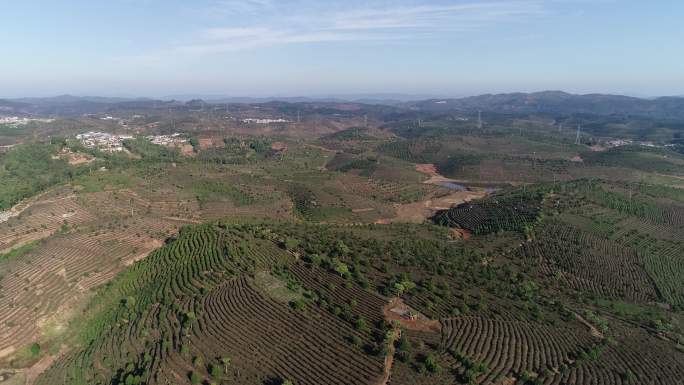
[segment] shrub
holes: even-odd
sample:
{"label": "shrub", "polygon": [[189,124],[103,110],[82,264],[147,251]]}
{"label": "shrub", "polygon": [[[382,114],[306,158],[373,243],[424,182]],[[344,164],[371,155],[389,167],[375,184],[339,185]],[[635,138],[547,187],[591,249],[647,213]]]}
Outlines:
{"label": "shrub", "polygon": [[627,371],[623,373],[622,377],[625,382],[630,383],[628,384],[634,383],[635,379],[635,377],[634,373],[630,370],[628,369]]}
{"label": "shrub", "polygon": [[289,251],[291,251],[295,249],[299,246],[299,240],[292,238],[287,238],[283,243],[284,247]]}
{"label": "shrub", "polygon": [[190,382],[195,385],[200,384],[202,379],[201,379],[200,375],[196,372],[191,372],[190,375]]}
{"label": "shrub", "polygon": [[432,373],[440,373],[442,369],[440,365],[437,363],[433,354],[428,354],[428,355],[425,360],[425,366],[428,371]]}
{"label": "shrub", "polygon": [[411,345],[407,338],[404,336],[403,336],[399,339],[398,344],[398,349],[401,351],[409,351],[411,347]]}
{"label": "shrub", "polygon": [[360,317],[356,320],[355,325],[356,330],[363,331],[368,331],[368,327],[364,318],[362,317]]}
{"label": "shrub", "polygon": [[30,351],[32,356],[35,357],[39,355],[41,351],[41,348],[39,344],[37,343],[33,343],[30,347]]}
{"label": "shrub", "polygon": [[215,379],[219,379],[222,377],[223,373],[223,372],[220,366],[216,365],[211,365],[210,371],[210,375]]}
{"label": "shrub", "polygon": [[298,300],[293,300],[289,302],[290,307],[294,309],[295,310],[300,310],[304,308],[305,306],[305,302],[301,299],[296,299]]}

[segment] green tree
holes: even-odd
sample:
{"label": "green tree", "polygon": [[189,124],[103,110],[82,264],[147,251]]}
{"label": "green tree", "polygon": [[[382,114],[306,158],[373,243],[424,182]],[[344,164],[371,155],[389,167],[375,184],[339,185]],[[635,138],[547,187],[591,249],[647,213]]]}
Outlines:
{"label": "green tree", "polygon": [[39,355],[41,350],[41,348],[39,344],[37,343],[33,343],[30,347],[30,351],[32,356],[35,357]]}
{"label": "green tree", "polygon": [[411,347],[411,345],[409,341],[403,334],[399,341],[398,345],[398,349],[401,351],[409,351]]}
{"label": "green tree", "polygon": [[432,373],[438,373],[442,370],[441,366],[437,363],[435,358],[433,354],[428,354],[428,355],[425,360],[425,365],[428,371]]}
{"label": "green tree", "polygon": [[398,296],[400,296],[412,289],[416,287],[416,285],[414,282],[405,280],[407,281],[398,282],[394,284],[394,290]]}
{"label": "green tree", "polygon": [[356,321],[355,324],[355,328],[360,331],[367,331],[368,329],[365,319],[363,317],[359,317]]}
{"label": "green tree", "polygon": [[189,138],[189,142],[193,148],[194,153],[195,152],[199,152],[200,146],[198,139],[195,137],[193,136]]}
{"label": "green tree", "polygon": [[288,251],[291,251],[295,249],[299,246],[299,240],[292,238],[288,238],[284,240],[283,244]]}
{"label": "green tree", "polygon": [[340,255],[345,255],[349,254],[350,250],[348,246],[341,240],[338,240],[335,245],[335,251]]}
{"label": "green tree", "polygon": [[349,269],[347,265],[336,259],[333,262],[333,268],[339,275],[344,277],[345,276],[349,274]]}
{"label": "green tree", "polygon": [[190,379],[191,383],[195,385],[200,384],[202,379],[198,373],[193,371],[190,375]]}
{"label": "green tree", "polygon": [[223,371],[222,371],[220,366],[216,365],[211,365],[210,371],[210,375],[215,379],[220,379],[223,375]]}

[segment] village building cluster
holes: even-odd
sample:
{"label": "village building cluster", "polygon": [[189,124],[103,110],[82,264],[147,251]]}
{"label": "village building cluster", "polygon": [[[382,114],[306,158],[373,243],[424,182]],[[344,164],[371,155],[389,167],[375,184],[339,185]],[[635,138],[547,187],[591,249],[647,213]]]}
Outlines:
{"label": "village building cluster", "polygon": [[145,138],[151,142],[151,143],[164,146],[173,146],[182,145],[187,143],[190,141],[180,133],[175,133],[170,135],[154,135],[148,136]]}
{"label": "village building cluster", "polygon": [[54,119],[32,118],[21,117],[13,116],[0,116],[0,124],[17,125],[25,125],[32,122],[42,122],[49,123],[54,121]]}
{"label": "village building cluster", "polygon": [[135,138],[131,135],[117,135],[101,132],[86,132],[88,133],[79,134],[75,137],[86,147],[91,148],[96,148],[102,151],[109,152],[119,152],[124,150],[123,143],[126,140]]}
{"label": "village building cluster", "polygon": [[659,145],[654,143],[650,141],[634,141],[630,139],[617,139],[615,140],[611,140],[606,142],[606,146],[611,147],[617,147],[631,145],[637,145],[656,148],[663,147],[669,147],[672,145]]}
{"label": "village building cluster", "polygon": [[287,123],[290,121],[282,118],[276,119],[269,119],[263,118],[265,119],[257,118],[246,118],[241,120],[244,123],[266,124],[279,123]]}
{"label": "village building cluster", "polygon": [[[123,144],[125,140],[134,139],[133,135],[119,135],[102,132],[93,132],[89,132],[76,135],[76,139],[80,141],[85,147],[92,148],[96,148],[102,151],[109,152],[119,152],[124,150]],[[179,146],[189,143],[189,139],[181,133],[176,133],[168,135],[152,135],[144,137],[154,144],[164,146]]]}

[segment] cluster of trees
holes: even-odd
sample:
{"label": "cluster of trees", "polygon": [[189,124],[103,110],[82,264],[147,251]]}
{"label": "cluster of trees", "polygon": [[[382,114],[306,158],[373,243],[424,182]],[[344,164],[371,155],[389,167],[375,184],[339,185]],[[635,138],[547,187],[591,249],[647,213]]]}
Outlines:
{"label": "cluster of trees", "polygon": [[124,140],[123,146],[131,152],[140,156],[143,160],[150,161],[177,162],[182,158],[178,150],[155,144],[144,138],[140,137],[134,139]]}
{"label": "cluster of trees", "polygon": [[489,371],[489,369],[485,363],[481,362],[475,361],[465,355],[454,349],[449,349],[449,352],[452,356],[455,359],[464,367],[464,371],[462,375],[464,380],[469,384],[476,384],[478,376]]}
{"label": "cluster of trees", "polygon": [[82,168],[72,167],[65,161],[59,158],[53,158],[61,146],[52,144],[27,144],[16,146],[6,153],[0,156],[0,210],[6,210],[23,199],[34,195],[50,187],[71,179],[85,170]]}

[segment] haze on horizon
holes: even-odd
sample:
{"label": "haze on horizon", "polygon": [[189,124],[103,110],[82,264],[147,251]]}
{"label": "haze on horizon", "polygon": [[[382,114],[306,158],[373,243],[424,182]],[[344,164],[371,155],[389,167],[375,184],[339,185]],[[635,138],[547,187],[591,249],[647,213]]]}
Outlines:
{"label": "haze on horizon", "polygon": [[45,0],[4,3],[1,30],[5,55],[0,63],[0,97],[49,96],[63,94],[117,96],[160,96],[182,94],[203,94],[245,96],[293,96],[372,93],[394,93],[457,96],[494,92],[529,91],[556,89],[579,93],[600,92],[647,96],[684,94],[684,51],[680,48],[684,37],[684,3],[676,1],[647,2],[631,0],[609,0],[415,1],[213,0],[194,1],[160,0],[72,1],[67,5]]}

